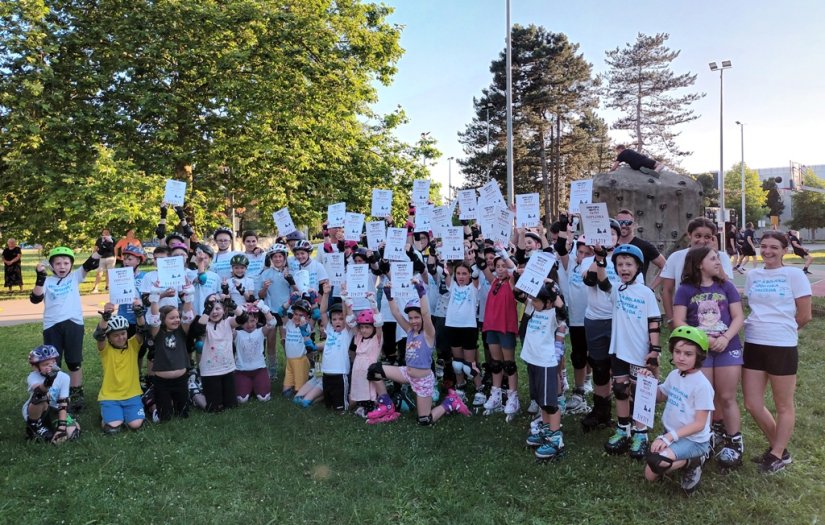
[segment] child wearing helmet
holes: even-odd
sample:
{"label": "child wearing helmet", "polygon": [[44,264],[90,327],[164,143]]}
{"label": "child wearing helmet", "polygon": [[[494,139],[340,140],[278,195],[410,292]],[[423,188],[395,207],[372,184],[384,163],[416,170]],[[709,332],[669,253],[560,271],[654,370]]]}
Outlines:
{"label": "child wearing helmet", "polygon": [[[235,378],[236,396],[239,403],[246,403],[253,393],[259,401],[269,401],[271,397],[271,385],[264,353],[267,340],[273,337],[279,323],[279,319],[272,315],[271,311],[264,301],[260,299],[255,303],[247,303],[246,308],[248,315],[246,320],[235,332]],[[258,327],[259,317],[263,317],[265,323],[263,327]]]}
{"label": "child wearing helmet", "polygon": [[[140,266],[145,260],[146,256],[142,247],[130,244],[127,244],[121,252],[122,264],[124,268],[131,268],[134,274],[135,298],[139,300],[140,296],[139,291],[142,285],[146,272],[140,270]],[[117,310],[117,315],[124,317],[129,323],[129,335],[133,336],[136,332],[137,319],[132,309],[132,303],[128,304],[119,304]]]}
{"label": "child wearing helmet", "polygon": [[712,428],[713,434],[712,445],[719,464],[724,470],[739,466],[742,462],[743,442],[740,411],[737,399],[737,394],[744,358],[739,333],[744,324],[744,312],[740,296],[734,284],[726,278],[719,256],[727,258],[727,254],[716,251],[715,246],[700,245],[689,250],[684,261],[685,270],[680,284],[676,291],[673,308],[673,322],[676,327],[687,325],[699,328],[708,335],[710,352],[702,367],[702,371],[714,388],[715,394]]}
{"label": "child wearing helmet", "polygon": [[293,274],[299,271],[306,271],[309,276],[309,291],[319,292],[322,288],[323,283],[328,282],[328,275],[324,266],[318,260],[310,258],[315,247],[307,240],[300,240],[295,243],[292,249],[295,258],[298,264],[297,270],[293,271]]}
{"label": "child wearing helmet", "polygon": [[283,324],[285,336],[284,343],[284,349],[286,358],[285,373],[282,388],[282,395],[290,400],[301,388],[307,380],[310,367],[307,351],[314,352],[316,348],[311,336],[312,333],[310,319],[311,306],[309,302],[303,299],[299,299],[291,305],[287,319]]}
{"label": "child wearing helmet", "polygon": [[69,439],[76,439],[79,435],[80,427],[68,412],[70,376],[60,370],[57,362],[60,356],[58,350],[53,345],[40,345],[29,353],[28,360],[32,370],[27,379],[29,397],[22,407],[22,414],[26,424],[27,439],[42,442],[58,444]]}
{"label": "child wearing helmet", "polygon": [[238,253],[234,251],[233,243],[234,237],[232,230],[226,227],[220,227],[214,232],[213,237],[218,249],[213,258],[212,263],[209,269],[219,275],[221,279],[229,279],[232,274],[231,261],[232,257]]}
{"label": "child wearing helmet", "polygon": [[367,373],[370,365],[378,362],[382,346],[383,333],[380,329],[383,324],[383,317],[379,311],[374,296],[369,296],[370,309],[362,310],[355,315],[348,316],[346,320],[348,325],[357,331],[354,338],[355,356],[352,367],[351,378],[350,402],[357,406],[356,415],[366,418],[367,413],[375,409],[376,394],[375,387],[367,378]]}
{"label": "child wearing helmet", "polygon": [[[652,441],[646,458],[645,477],[648,481],[655,481],[668,472],[682,469],[681,487],[689,494],[697,489],[701,478],[701,468],[710,451],[710,421],[713,404],[714,390],[707,378],[698,372],[707,355],[708,338],[703,330],[684,325],[676,328],[670,335],[669,344],[674,368],[657,390],[657,402],[667,401],[662,415],[663,433]],[[650,370],[641,369],[639,375],[654,376]]]}
{"label": "child wearing helmet", "polygon": [[236,254],[231,259],[231,277],[225,281],[229,286],[229,295],[236,304],[241,306],[248,302],[255,302],[254,291],[255,284],[253,278],[247,276],[247,269],[250,263],[246,255],[242,254]]}
{"label": "child wearing helmet", "polygon": [[[255,281],[255,292],[258,298],[263,300],[271,311],[278,312],[283,304],[288,302],[291,292],[297,290],[293,279],[288,268],[288,247],[283,244],[277,243],[269,249],[266,255],[265,267]],[[270,379],[274,380],[277,376],[277,340],[284,340],[283,326],[280,330],[280,337],[270,337],[267,342],[268,367]]]}
{"label": "child wearing helmet", "polygon": [[64,358],[71,381],[69,410],[75,414],[84,408],[83,379],[81,367],[83,358],[82,354],[84,333],[83,316],[79,287],[84,280],[87,274],[98,267],[100,256],[96,251],[80,267],[73,271],[74,253],[69,247],[58,246],[49,252],[48,263],[54,275],[48,277],[45,264],[41,262],[36,267],[36,284],[30,295],[30,300],[34,305],[44,301],[43,328],[43,344],[54,346],[60,352],[56,362],[59,366]]}
{"label": "child wearing helmet", "polygon": [[[613,307],[611,334],[609,350],[618,423],[615,432],[605,444],[605,450],[612,454],[622,454],[628,451],[633,459],[643,459],[647,453],[648,438],[646,425],[631,419],[631,400],[635,387],[637,372],[648,367],[658,375],[658,358],[661,351],[659,336],[661,316],[656,298],[652,290],[637,279],[643,270],[644,257],[640,248],[630,244],[623,244],[614,249],[612,259],[621,284],[611,290],[611,300]],[[607,279],[605,268],[599,264],[597,273],[599,280]],[[596,257],[602,259],[607,256],[601,246],[596,246]]]}
{"label": "child wearing helmet", "polygon": [[323,295],[321,301],[321,329],[327,337],[316,345],[316,350],[322,352],[321,369],[323,376],[323,387],[324,399],[326,407],[340,413],[346,412],[349,407],[350,348],[354,334],[352,328],[347,325],[346,319],[351,313],[351,300],[346,294],[346,287],[343,285],[342,296],[344,301],[329,306],[332,286],[326,282],[323,286]]}
{"label": "child wearing helmet", "polygon": [[409,384],[416,395],[416,408],[419,426],[430,426],[446,414],[458,413],[467,416],[471,415],[468,408],[454,390],[449,389],[446,398],[436,407],[432,408],[435,379],[432,369],[433,349],[435,342],[435,330],[430,315],[428,302],[424,299],[426,295],[426,289],[420,281],[414,279],[413,283],[419,298],[410,302],[403,308],[408,317],[403,316],[392,296],[391,282],[386,281],[383,291],[389,302],[390,310],[398,324],[407,334],[405,358],[406,366],[384,366],[380,361],[368,366],[367,379],[372,382],[377,394],[378,407],[367,414],[367,424],[376,424],[393,421],[400,416],[384,384],[387,379],[402,384]]}
{"label": "child wearing helmet", "polygon": [[93,336],[97,342],[103,375],[101,387],[98,397],[102,419],[101,426],[105,434],[114,434],[120,432],[124,424],[132,430],[141,429],[145,420],[138,362],[138,356],[144,340],[144,310],[140,300],[135,299],[131,306],[137,321],[137,332],[129,337],[129,320],[119,315],[113,315],[116,306],[108,302],[104,307],[100,321],[94,332]]}

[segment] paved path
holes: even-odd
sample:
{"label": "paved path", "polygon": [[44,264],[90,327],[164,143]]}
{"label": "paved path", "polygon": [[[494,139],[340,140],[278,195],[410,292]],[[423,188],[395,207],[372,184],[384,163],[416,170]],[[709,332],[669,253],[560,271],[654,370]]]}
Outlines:
{"label": "paved path", "polygon": [[[27,299],[0,300],[0,327],[32,322],[40,322],[42,318],[43,304],[34,305]],[[95,317],[108,299],[108,294],[81,295],[84,317]],[[825,297],[825,265],[814,265],[810,268],[813,273],[809,278],[812,284],[813,293],[814,297]],[[734,279],[735,286],[741,291],[745,283],[745,276],[737,274]],[[801,264],[797,264],[792,258],[789,262],[786,258],[789,265],[801,268]]]}

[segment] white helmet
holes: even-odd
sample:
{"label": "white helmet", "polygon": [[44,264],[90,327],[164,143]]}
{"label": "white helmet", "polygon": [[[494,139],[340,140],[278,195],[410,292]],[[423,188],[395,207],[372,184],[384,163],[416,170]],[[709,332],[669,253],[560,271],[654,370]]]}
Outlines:
{"label": "white helmet", "polygon": [[115,315],[110,318],[107,324],[106,334],[121,330],[127,330],[129,326],[128,320],[124,317],[119,315]]}

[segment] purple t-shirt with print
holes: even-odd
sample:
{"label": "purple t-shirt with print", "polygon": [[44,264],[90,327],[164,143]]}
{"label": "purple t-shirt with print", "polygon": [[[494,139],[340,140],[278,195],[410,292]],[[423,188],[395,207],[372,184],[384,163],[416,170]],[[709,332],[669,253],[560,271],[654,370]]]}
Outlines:
{"label": "purple t-shirt with print", "polygon": [[[674,305],[687,306],[687,312],[686,321],[688,325],[702,329],[710,336],[717,337],[726,331],[730,325],[731,319],[729,304],[742,302],[740,296],[735,286],[729,280],[722,283],[714,282],[711,286],[699,287],[689,284],[681,284],[677,289],[674,300]],[[727,348],[728,351],[738,350],[742,348],[740,339],[738,334],[731,339]]]}

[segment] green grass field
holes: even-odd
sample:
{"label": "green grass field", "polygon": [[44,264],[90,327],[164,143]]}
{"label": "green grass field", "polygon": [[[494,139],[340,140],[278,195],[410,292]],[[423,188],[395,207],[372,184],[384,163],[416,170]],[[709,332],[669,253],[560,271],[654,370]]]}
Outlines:
{"label": "green grass field", "polygon": [[410,414],[389,425],[371,427],[355,416],[335,415],[318,406],[304,411],[282,399],[247,405],[223,414],[195,413],[188,419],[150,427],[140,432],[104,437],[98,429],[98,409],[95,400],[100,383],[100,368],[88,323],[85,344],[86,393],[90,408],[79,417],[84,430],[81,440],[58,447],[25,442],[20,408],[25,398],[26,354],[40,339],[39,324],[0,328],[0,350],[5,366],[0,371],[0,441],[3,445],[1,523],[364,523],[664,523],[819,523],[825,516],[825,446],[822,423],[825,412],[825,383],[822,379],[825,320],[820,318],[802,331],[796,432],[790,447],[795,461],[785,472],[768,478],[759,474],[750,459],[767,446],[749,416],[743,416],[747,464],[737,471],[724,477],[713,464],[706,466],[699,491],[690,497],[683,496],[677,478],[652,484],[644,482],[641,464],[624,457],[607,457],[601,449],[611,430],[582,434],[577,415],[563,418],[567,453],[560,462],[538,465],[524,445],[529,419],[525,414],[510,425],[500,416],[448,416],[432,428],[419,428]]}

